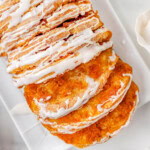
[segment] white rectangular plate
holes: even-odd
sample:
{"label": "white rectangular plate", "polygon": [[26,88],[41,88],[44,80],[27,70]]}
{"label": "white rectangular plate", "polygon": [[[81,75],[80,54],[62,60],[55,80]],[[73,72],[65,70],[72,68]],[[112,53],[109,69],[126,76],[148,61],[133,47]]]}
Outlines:
{"label": "white rectangular plate", "polygon": [[[1,99],[17,128],[24,141],[29,149],[34,150],[56,150],[75,149],[75,148],[62,142],[62,141],[51,135],[37,122],[36,118],[33,114],[21,116],[12,115],[11,110],[15,105],[20,103],[25,102],[24,96],[22,94],[13,84],[12,81],[11,76],[7,74],[6,69],[6,61],[2,58],[0,58],[0,67],[1,65],[0,74],[0,95]],[[150,72],[148,68],[145,64],[129,37],[117,16],[116,15],[109,1],[105,0],[93,0],[93,4],[94,4],[96,9],[98,10],[102,20],[105,24],[105,26],[109,28],[113,33],[114,49],[119,56],[125,61],[131,65],[134,69],[134,79],[140,88],[140,102],[139,107],[149,101],[150,96],[149,87],[150,80],[149,78]],[[132,139],[123,139],[123,135],[120,135],[111,140],[107,143],[100,145],[96,145],[85,149],[88,150],[97,150],[102,149],[109,150],[115,148],[115,150],[120,150],[118,146],[118,148],[115,146],[121,143],[123,148],[125,143],[129,140],[134,140]]]}

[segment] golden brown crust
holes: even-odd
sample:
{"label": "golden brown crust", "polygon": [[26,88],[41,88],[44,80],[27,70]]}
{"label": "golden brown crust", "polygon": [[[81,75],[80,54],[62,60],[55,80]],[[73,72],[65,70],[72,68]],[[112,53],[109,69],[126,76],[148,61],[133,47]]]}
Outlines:
{"label": "golden brown crust", "polygon": [[[69,114],[68,115],[58,119],[45,119],[46,122],[52,123],[51,127],[54,128],[50,131],[53,132],[60,132],[59,130],[61,129],[62,130],[60,131],[65,133],[65,127],[70,126],[70,128],[68,128],[68,131],[72,132],[76,132],[80,130],[86,126],[88,126],[95,121],[105,114],[106,114],[110,111],[112,111],[115,104],[117,105],[120,101],[121,103],[122,98],[127,91],[130,85],[132,78],[131,80],[132,74],[132,68],[127,64],[119,60],[114,71],[111,74],[101,92],[94,97],[89,100],[82,108],[75,111]],[[98,72],[96,66],[93,66],[92,71],[92,77],[94,77]],[[101,107],[101,111],[98,110],[98,105],[102,106]],[[129,74],[131,76],[124,76],[125,74]],[[54,123],[58,125],[56,127],[53,125]],[[44,126],[50,126],[48,124]],[[112,100],[112,97],[116,97],[114,98]],[[72,126],[72,130],[71,128]]]}
{"label": "golden brown crust", "polygon": [[99,88],[98,88],[96,93],[95,94],[103,87],[107,80],[107,79],[112,71],[110,68],[115,65],[118,59],[117,55],[115,61],[110,61],[109,57],[112,56],[112,51],[113,50],[109,49],[100,54],[97,58],[90,61],[89,63],[80,65],[80,66],[75,69],[48,81],[47,83],[37,84],[33,84],[29,85],[24,88],[24,94],[31,109],[35,114],[39,115],[39,109],[36,104],[34,100],[34,98],[39,100],[42,98],[46,99],[45,98],[49,96],[51,96],[50,100],[46,102],[47,106],[46,108],[50,111],[50,110],[55,112],[58,108],[63,108],[67,109],[66,106],[65,102],[68,98],[69,100],[69,106],[67,105],[68,108],[70,108],[75,104],[77,99],[73,99],[79,96],[83,97],[81,95],[87,90],[88,86],[86,79],[87,76],[93,79],[97,82],[99,83]]}
{"label": "golden brown crust", "polygon": [[[131,117],[136,105],[137,101],[137,93],[139,90],[137,86],[133,81],[129,90],[122,103],[113,111],[104,118],[100,120],[94,124],[89,127],[82,130],[74,134],[53,134],[55,135],[59,137],[59,138],[63,140],[68,144],[72,144],[77,147],[82,148],[86,147],[95,143],[98,143],[105,139],[105,141],[109,139],[115,132],[119,130],[124,126],[126,125],[130,118]],[[46,126],[44,126],[50,130],[51,130],[51,128]]]}

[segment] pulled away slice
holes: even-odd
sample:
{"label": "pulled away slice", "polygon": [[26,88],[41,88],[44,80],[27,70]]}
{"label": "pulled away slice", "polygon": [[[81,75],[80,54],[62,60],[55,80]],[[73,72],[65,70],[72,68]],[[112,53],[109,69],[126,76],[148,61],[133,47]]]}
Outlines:
{"label": "pulled away slice", "polygon": [[[66,115],[82,106],[83,104],[87,103],[89,99],[95,95],[102,89],[106,82],[109,76],[115,67],[116,64],[118,60],[118,56],[116,56],[114,52],[110,49],[108,49],[100,54],[99,56],[89,62],[85,64],[82,64],[75,69],[67,72],[62,75],[56,77],[56,78],[48,80],[46,83],[36,84],[27,85],[24,89],[24,94],[29,105],[29,106],[33,112],[34,113],[44,119],[47,118],[59,118]],[[113,57],[113,59],[109,58]]]}
{"label": "pulled away slice", "polygon": [[117,63],[115,68],[111,74],[103,88],[97,95],[93,97],[84,105],[79,109],[65,116],[58,119],[43,118],[41,117],[39,118],[42,123],[48,128],[50,125],[51,129],[51,132],[54,133],[71,134],[76,132],[84,128],[89,126],[105,116],[111,111],[117,107],[124,97],[129,88],[131,84],[132,78],[132,68],[127,64],[119,60]]}
{"label": "pulled away slice", "polygon": [[[105,117],[102,119],[101,119],[92,125],[79,131],[79,132],[72,134],[53,134],[59,137],[60,139],[64,140],[67,144],[71,144],[79,148],[84,148],[94,144],[103,143],[105,142],[117,134],[118,134],[121,129],[127,126],[130,122],[131,118],[133,114],[139,99],[138,94],[139,94],[139,90],[137,86],[133,81],[129,90],[123,100],[115,110],[110,113]],[[49,127],[44,125],[50,132],[51,130],[50,125]]]}

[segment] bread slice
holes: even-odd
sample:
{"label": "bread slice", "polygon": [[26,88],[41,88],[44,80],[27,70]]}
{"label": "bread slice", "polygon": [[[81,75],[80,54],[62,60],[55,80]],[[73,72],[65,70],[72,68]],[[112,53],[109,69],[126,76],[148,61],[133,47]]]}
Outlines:
{"label": "bread slice", "polygon": [[[103,87],[107,81],[108,78],[111,73],[115,67],[116,64],[118,60],[118,58],[111,49],[108,49],[100,54],[99,56],[87,63],[81,65],[75,69],[57,77],[53,79],[48,80],[46,83],[39,84],[35,84],[27,85],[24,89],[24,94],[31,110],[37,115],[44,118],[59,118],[66,115],[71,112],[77,109],[87,102],[90,98],[96,95]],[[109,59],[114,56],[114,59]]]}
{"label": "bread slice", "polygon": [[[117,108],[102,119],[101,119],[94,124],[89,127],[85,128],[82,130],[76,133],[72,134],[53,134],[59,137],[60,139],[64,140],[67,144],[71,144],[79,148],[83,148],[94,144],[106,142],[106,141],[114,136],[119,133],[120,130],[128,125],[130,121],[137,104],[138,100],[138,96],[139,90],[137,86],[133,81],[129,90],[124,99]],[[46,126],[47,129],[51,131],[51,128]]]}
{"label": "bread slice", "polygon": [[67,133],[71,134],[76,132],[84,128],[89,126],[105,116],[111,111],[117,107],[120,102],[121,102],[128,90],[131,84],[132,78],[132,68],[127,64],[119,60],[116,66],[114,71],[113,71],[108,79],[106,84],[100,92],[94,97],[89,100],[84,106],[77,110],[69,114],[68,115],[58,119],[53,119],[53,120],[49,118],[46,119],[40,118],[41,122],[47,126],[51,126],[53,130],[51,130],[52,133],[56,132],[57,133],[61,133],[65,134]]}

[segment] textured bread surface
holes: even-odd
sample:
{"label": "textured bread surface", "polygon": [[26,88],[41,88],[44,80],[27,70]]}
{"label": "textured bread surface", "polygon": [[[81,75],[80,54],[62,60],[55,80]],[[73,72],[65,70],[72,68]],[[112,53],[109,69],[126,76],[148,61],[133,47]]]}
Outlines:
{"label": "textured bread surface", "polygon": [[[54,134],[64,141],[69,144],[72,144],[77,147],[82,148],[98,143],[105,142],[118,132],[120,129],[127,125],[130,120],[137,103],[138,99],[137,93],[138,95],[139,90],[137,86],[133,81],[127,94],[122,102],[115,110],[110,113],[105,117],[89,127],[82,130],[74,134]],[[52,129],[48,127],[47,129],[50,130]]]}
{"label": "textured bread surface", "polygon": [[[35,102],[34,99],[37,99],[39,102],[41,98],[44,99],[49,96],[52,97],[47,101],[45,101],[47,111],[57,112],[57,109],[64,108],[64,109],[68,109],[74,106],[77,102],[78,97],[82,98],[88,87],[89,86],[86,80],[87,77],[98,83],[99,85],[93,96],[97,94],[103,87],[107,81],[108,78],[113,70],[111,68],[115,67],[116,64],[118,60],[118,56],[117,55],[114,61],[112,61],[108,58],[113,55],[112,49],[108,49],[100,54],[99,56],[87,63],[81,65],[75,69],[48,81],[46,83],[38,84],[33,84],[26,86],[24,90],[24,94],[29,105],[31,109],[35,114],[40,115],[39,113],[40,109]],[[68,123],[72,121],[68,117]],[[69,100],[67,104],[66,105],[66,100]]]}

